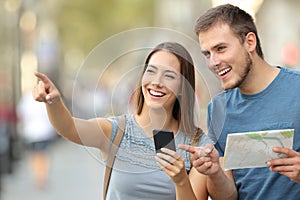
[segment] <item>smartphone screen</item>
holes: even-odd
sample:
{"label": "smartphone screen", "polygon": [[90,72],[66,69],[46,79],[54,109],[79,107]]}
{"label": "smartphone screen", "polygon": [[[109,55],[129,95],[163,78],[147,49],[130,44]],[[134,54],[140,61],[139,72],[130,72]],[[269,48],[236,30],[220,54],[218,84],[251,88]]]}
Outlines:
{"label": "smartphone screen", "polygon": [[172,131],[166,130],[153,130],[153,135],[155,147],[157,153],[161,152],[160,148],[166,148],[170,149],[174,151],[176,151],[175,143],[174,139],[174,135]]}

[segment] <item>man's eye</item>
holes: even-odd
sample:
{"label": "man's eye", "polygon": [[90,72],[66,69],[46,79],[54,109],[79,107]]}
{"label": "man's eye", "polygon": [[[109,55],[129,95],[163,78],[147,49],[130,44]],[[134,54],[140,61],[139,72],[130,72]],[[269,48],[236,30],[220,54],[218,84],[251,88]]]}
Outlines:
{"label": "man's eye", "polygon": [[219,48],[218,46],[218,51],[222,51],[226,48],[224,46],[220,46]]}
{"label": "man's eye", "polygon": [[208,52],[203,52],[203,54],[207,59],[210,55],[210,53]]}

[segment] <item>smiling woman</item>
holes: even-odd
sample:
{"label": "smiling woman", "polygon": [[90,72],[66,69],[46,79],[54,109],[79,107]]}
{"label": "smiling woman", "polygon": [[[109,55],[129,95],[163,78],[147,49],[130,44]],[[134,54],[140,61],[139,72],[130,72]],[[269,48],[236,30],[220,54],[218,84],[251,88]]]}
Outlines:
{"label": "smiling woman", "polygon": [[[169,52],[161,50],[153,54],[150,60],[142,79],[142,89],[146,104],[151,107],[152,102],[158,106],[163,106],[167,110],[172,111],[172,107],[177,97],[180,87],[181,82],[180,73],[180,64],[176,56]],[[170,109],[167,109],[167,106],[171,106]]]}
{"label": "smiling woman", "polygon": [[[185,133],[193,133],[195,130],[195,125],[190,122],[194,122],[193,115],[193,109],[188,109],[194,107],[195,99],[195,75],[193,63],[192,59],[190,55],[184,47],[176,43],[162,43],[155,48],[148,56],[146,59],[142,75],[139,82],[143,84],[148,81],[152,81],[150,77],[156,77],[152,79],[155,86],[160,86],[155,83],[155,78],[160,80],[160,85],[165,82],[165,86],[176,96],[174,106],[172,110],[173,117],[177,120],[182,123],[180,127],[185,129]],[[137,114],[141,114],[144,105],[145,97],[142,93],[142,85],[137,91]],[[158,91],[153,88],[147,88],[149,92],[153,90],[154,91]],[[181,88],[176,88],[179,84]],[[161,66],[159,71],[158,66]]]}
{"label": "smiling woman", "polygon": [[[152,130],[168,130],[174,133],[174,141],[176,145],[187,144],[204,145],[210,141],[200,128],[195,125],[194,115],[195,95],[195,71],[192,59],[188,51],[181,44],[170,42],[164,42],[155,47],[146,58],[139,80],[135,96],[137,112],[133,114],[126,114],[124,133],[115,157],[107,191],[106,199],[160,199],[164,200],[177,199],[207,199],[208,195],[206,187],[206,177],[195,170],[191,165],[189,155],[177,147],[175,151],[162,147],[161,152],[156,153],[153,137]],[[107,118],[97,118],[86,120],[74,118],[63,104],[60,93],[52,82],[44,75],[40,73],[35,74],[41,80],[33,91],[34,98],[38,101],[45,102],[50,120],[57,132],[70,141],[83,145],[98,148],[104,156],[104,163],[111,155],[111,142],[117,137],[119,124],[117,117]],[[48,103],[49,99],[52,103]]]}

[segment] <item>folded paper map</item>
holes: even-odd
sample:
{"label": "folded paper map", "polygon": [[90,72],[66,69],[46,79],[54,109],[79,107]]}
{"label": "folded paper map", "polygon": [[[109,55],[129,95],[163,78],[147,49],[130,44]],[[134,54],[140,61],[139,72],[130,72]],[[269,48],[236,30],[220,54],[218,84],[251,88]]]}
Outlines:
{"label": "folded paper map", "polygon": [[284,129],[282,130],[273,130],[254,132],[236,133],[228,134],[227,137],[225,152],[224,157],[224,166],[225,170],[228,169],[252,168],[261,167],[267,167],[267,161],[271,159],[285,157],[285,155],[279,154],[272,151],[272,147],[284,147],[292,149],[293,143],[294,129]]}

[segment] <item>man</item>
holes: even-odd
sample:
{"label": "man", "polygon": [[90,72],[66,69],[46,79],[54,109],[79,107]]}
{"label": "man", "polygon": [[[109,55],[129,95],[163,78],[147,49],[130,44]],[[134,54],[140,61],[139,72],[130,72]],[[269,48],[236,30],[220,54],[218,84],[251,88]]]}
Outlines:
{"label": "man", "polygon": [[[283,67],[272,66],[265,61],[256,28],[252,18],[249,14],[237,7],[229,4],[225,4],[208,10],[197,21],[195,28],[198,37],[202,52],[206,59],[209,68],[221,81],[224,91],[214,97],[208,107],[208,133],[216,144],[214,149],[212,144],[202,147],[180,146],[192,154],[193,164],[199,172],[207,175],[207,188],[213,199],[265,199],[300,199],[300,193],[300,139],[300,72]],[[285,154],[287,158],[274,159],[267,162],[269,167],[259,168],[252,168],[223,171],[222,166],[227,134],[230,133],[279,129],[290,129],[294,129],[294,144],[293,149],[275,147],[273,151],[277,153]]]}

